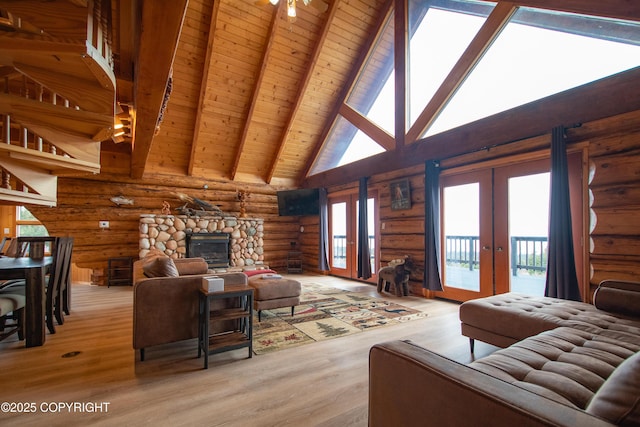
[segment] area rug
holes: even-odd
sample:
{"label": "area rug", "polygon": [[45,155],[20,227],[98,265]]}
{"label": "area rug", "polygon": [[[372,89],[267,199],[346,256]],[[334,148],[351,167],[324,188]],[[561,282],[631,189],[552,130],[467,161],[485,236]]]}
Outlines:
{"label": "area rug", "polygon": [[295,307],[295,315],[291,317],[291,307],[262,311],[262,322],[257,322],[257,314],[254,320],[253,337],[253,351],[257,355],[324,340],[355,334],[374,328],[408,322],[426,317],[426,313],[389,301],[364,294],[311,283],[303,285],[300,305]]}

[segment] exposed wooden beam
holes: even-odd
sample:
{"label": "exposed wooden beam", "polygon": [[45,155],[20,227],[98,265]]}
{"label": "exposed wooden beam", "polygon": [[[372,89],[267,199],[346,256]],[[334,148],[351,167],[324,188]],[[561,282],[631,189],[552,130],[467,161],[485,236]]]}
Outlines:
{"label": "exposed wooden beam", "polygon": [[320,36],[319,36],[313,52],[302,79],[301,86],[286,123],[281,136],[280,141],[275,158],[266,178],[266,183],[271,183],[285,147],[287,138],[291,130],[297,114],[302,105],[303,99],[313,75],[313,71],[316,65],[326,38],[329,32],[330,26],[337,10],[337,0],[330,4],[330,8],[323,26]]}
{"label": "exposed wooden beam", "polygon": [[394,13],[394,86],[395,95],[394,99],[395,105],[395,143],[396,149],[400,150],[404,149],[405,141],[407,114],[407,79],[408,23],[408,0],[395,0]]}
{"label": "exposed wooden beam", "polygon": [[284,11],[285,7],[285,2],[283,2],[273,9],[271,20],[269,25],[267,41],[262,53],[261,66],[256,80],[253,87],[249,107],[243,127],[240,140],[234,158],[234,162],[230,176],[230,180],[235,180],[239,165],[243,154],[244,148],[253,117],[255,107],[258,103],[260,92],[268,65],[273,51],[272,49],[276,33],[282,22],[287,22],[283,19],[278,19],[280,10]]}
{"label": "exposed wooden beam", "polygon": [[131,177],[140,179],[144,173],[146,164],[155,133],[158,120],[184,19],[187,10],[188,0],[175,0],[168,2],[144,2],[142,6],[142,18],[138,60],[136,66],[134,90],[135,102],[135,127],[134,142],[131,160]]}
{"label": "exposed wooden beam", "polygon": [[377,31],[371,32],[369,37],[365,43],[354,63],[354,67],[349,75],[346,79],[343,87],[330,114],[323,130],[317,142],[309,156],[306,164],[299,179],[301,181],[308,177],[319,156],[326,144],[328,136],[338,115],[340,110],[352,88],[356,79],[363,68],[371,50],[384,28],[384,24],[391,13],[394,0],[387,0],[381,10],[378,19],[373,26]]}
{"label": "exposed wooden beam", "polygon": [[340,115],[341,115],[373,140],[387,150],[392,150],[396,148],[396,140],[384,130],[368,119],[359,112],[355,110],[347,104],[343,104],[340,109]]}
{"label": "exposed wooden beam", "polygon": [[640,21],[640,3],[636,0],[533,0],[521,0],[514,2],[521,6],[545,9],[612,18],[628,20]]}
{"label": "exposed wooden beam", "polygon": [[512,3],[501,2],[496,6],[443,82],[433,96],[408,132],[406,138],[409,144],[417,140],[432,123],[474,68],[499,34],[517,8]]}
{"label": "exposed wooden beam", "polygon": [[191,147],[190,158],[188,166],[188,175],[193,175],[194,164],[196,155],[196,149],[198,145],[202,123],[205,100],[207,99],[209,88],[208,81],[211,64],[211,59],[214,47],[214,40],[216,32],[216,25],[218,20],[218,16],[220,8],[220,1],[214,1],[212,7],[211,19],[209,29],[205,59],[203,66],[203,71],[200,84],[200,91],[194,127],[194,132]]}
{"label": "exposed wooden beam", "polygon": [[596,120],[640,109],[640,99],[637,95],[640,78],[640,66],[601,80],[559,93],[427,138],[407,146],[403,151],[395,150],[378,154],[371,157],[312,176],[305,180],[303,187],[310,187],[338,185],[357,181],[360,177],[397,170],[418,165],[429,159],[444,159],[548,133],[553,127],[561,125],[567,126]]}

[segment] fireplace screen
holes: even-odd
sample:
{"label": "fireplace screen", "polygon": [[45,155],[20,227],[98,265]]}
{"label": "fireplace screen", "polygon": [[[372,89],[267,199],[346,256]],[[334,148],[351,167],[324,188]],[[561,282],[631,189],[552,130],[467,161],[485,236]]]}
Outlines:
{"label": "fireplace screen", "polygon": [[229,267],[229,234],[225,233],[198,233],[194,234],[186,234],[187,257],[201,257],[205,259],[209,267],[216,268]]}

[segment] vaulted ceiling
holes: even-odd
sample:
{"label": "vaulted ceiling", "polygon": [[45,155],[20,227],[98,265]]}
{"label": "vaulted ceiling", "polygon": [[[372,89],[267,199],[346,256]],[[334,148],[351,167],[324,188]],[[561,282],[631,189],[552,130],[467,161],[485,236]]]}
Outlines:
{"label": "vaulted ceiling", "polygon": [[[296,187],[305,181],[321,153],[326,154],[325,140],[338,112],[362,129],[390,152],[401,150],[420,136],[416,129],[409,132],[410,140],[394,139],[347,106],[344,101],[383,25],[398,0],[312,0],[309,6],[298,0],[296,21],[287,19],[285,0],[274,6],[265,0],[46,0],[0,0],[0,12],[23,18],[21,30],[10,29],[0,34],[0,59],[4,78],[18,86],[32,80],[47,87],[40,75],[30,75],[28,67],[18,68],[15,59],[23,47],[31,49],[36,61],[50,60],[54,46],[77,36],[72,30],[82,26],[82,15],[99,6],[110,13],[103,13],[101,22],[112,29],[105,41],[110,47],[112,75],[92,80],[102,87],[94,90],[104,98],[105,89],[115,100],[113,111],[99,110],[101,114],[112,115],[129,127],[125,135],[102,140],[102,152],[131,150],[130,175],[135,178],[151,173],[172,174]],[[452,94],[487,47],[512,9],[521,4],[536,7],[554,7],[565,11],[639,20],[639,5],[627,0],[582,0],[566,1],[524,0],[516,3],[500,2],[495,14],[466,52],[418,121],[428,123]],[[88,86],[77,86],[67,81],[50,90],[64,93],[82,109],[83,94],[94,93]],[[87,140],[99,140],[105,131],[116,132],[98,120],[97,129],[66,129],[66,133],[83,131]],[[96,35],[102,27],[97,24],[87,30]]]}
{"label": "vaulted ceiling", "polygon": [[[381,14],[386,14],[391,2],[382,0],[366,1],[356,0],[331,2],[325,12],[298,3],[296,22],[290,22],[286,15],[285,1],[274,7],[269,2],[249,0],[189,0],[173,66],[172,90],[164,119],[150,149],[145,170],[221,178],[241,181],[294,184],[303,178],[340,94],[348,80],[361,52],[366,51],[370,34],[375,33]],[[313,0],[312,4],[319,4],[323,0]]]}

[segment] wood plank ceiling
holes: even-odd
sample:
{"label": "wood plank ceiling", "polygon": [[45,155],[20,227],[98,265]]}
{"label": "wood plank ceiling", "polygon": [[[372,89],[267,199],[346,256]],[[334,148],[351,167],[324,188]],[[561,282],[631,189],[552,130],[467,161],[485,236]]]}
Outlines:
{"label": "wood plank ceiling", "polygon": [[[117,104],[132,112],[135,124],[126,143],[131,144],[131,176],[136,179],[148,174],[166,174],[253,183],[266,183],[286,187],[325,184],[308,175],[315,161],[326,155],[324,143],[335,117],[339,114],[346,118],[388,150],[380,159],[385,164],[401,168],[406,159],[397,152],[410,156],[416,141],[481,56],[517,6],[543,7],[616,18],[640,19],[639,3],[620,0],[602,2],[598,0],[522,0],[515,2],[500,2],[411,130],[396,126],[397,139],[368,121],[343,102],[395,4],[404,8],[405,2],[395,0],[312,0],[311,7],[297,1],[297,19],[293,23],[287,19],[285,0],[274,6],[265,0],[189,0],[161,1],[123,0],[0,0],[0,9],[26,14],[34,23],[56,9],[56,20],[47,23],[72,28],[73,15],[65,26],[62,9],[90,8],[94,4],[111,5],[110,21]],[[388,52],[395,48],[395,63],[405,67],[402,44],[394,46],[392,32],[383,35],[379,44]],[[396,123],[404,123],[403,101],[396,100]],[[404,11],[394,14],[395,32],[402,31]],[[103,143],[102,151],[122,150],[122,145]],[[166,109],[161,110],[168,80],[171,84]],[[404,70],[398,69],[395,86],[402,88],[405,83],[397,78]],[[12,42],[11,33],[4,38]]]}
{"label": "wood plank ceiling", "polygon": [[295,22],[288,21],[284,1],[275,7],[266,2],[250,0],[190,0],[173,65],[173,86],[165,117],[151,147],[145,171],[200,176],[247,182],[264,182],[294,187],[304,176],[305,170],[341,91],[350,75],[360,52],[367,49],[366,44],[378,21],[384,5],[389,6],[391,2],[355,0],[330,2],[326,13],[299,3]]}
{"label": "wood plank ceiling", "polygon": [[[150,147],[144,167],[145,172],[181,174],[243,182],[267,183],[286,186],[298,186],[307,179],[315,161],[323,154],[325,140],[337,113],[347,118],[389,151],[403,151],[405,145],[416,141],[486,50],[518,5],[553,8],[574,13],[591,13],[608,17],[638,19],[638,8],[623,0],[616,0],[606,3],[590,0],[575,0],[570,6],[561,1],[524,0],[516,2],[499,2],[492,14],[413,127],[407,130],[406,138],[395,139],[348,107],[344,101],[382,27],[397,1],[389,0],[327,0],[328,9],[323,12],[298,2],[296,22],[288,22],[284,0],[276,8],[264,0],[189,0],[173,64],[172,91],[164,120]],[[141,176],[143,169],[134,167],[131,174]],[[383,39],[380,43],[390,50],[395,47]],[[396,123],[402,118],[396,112]]]}

